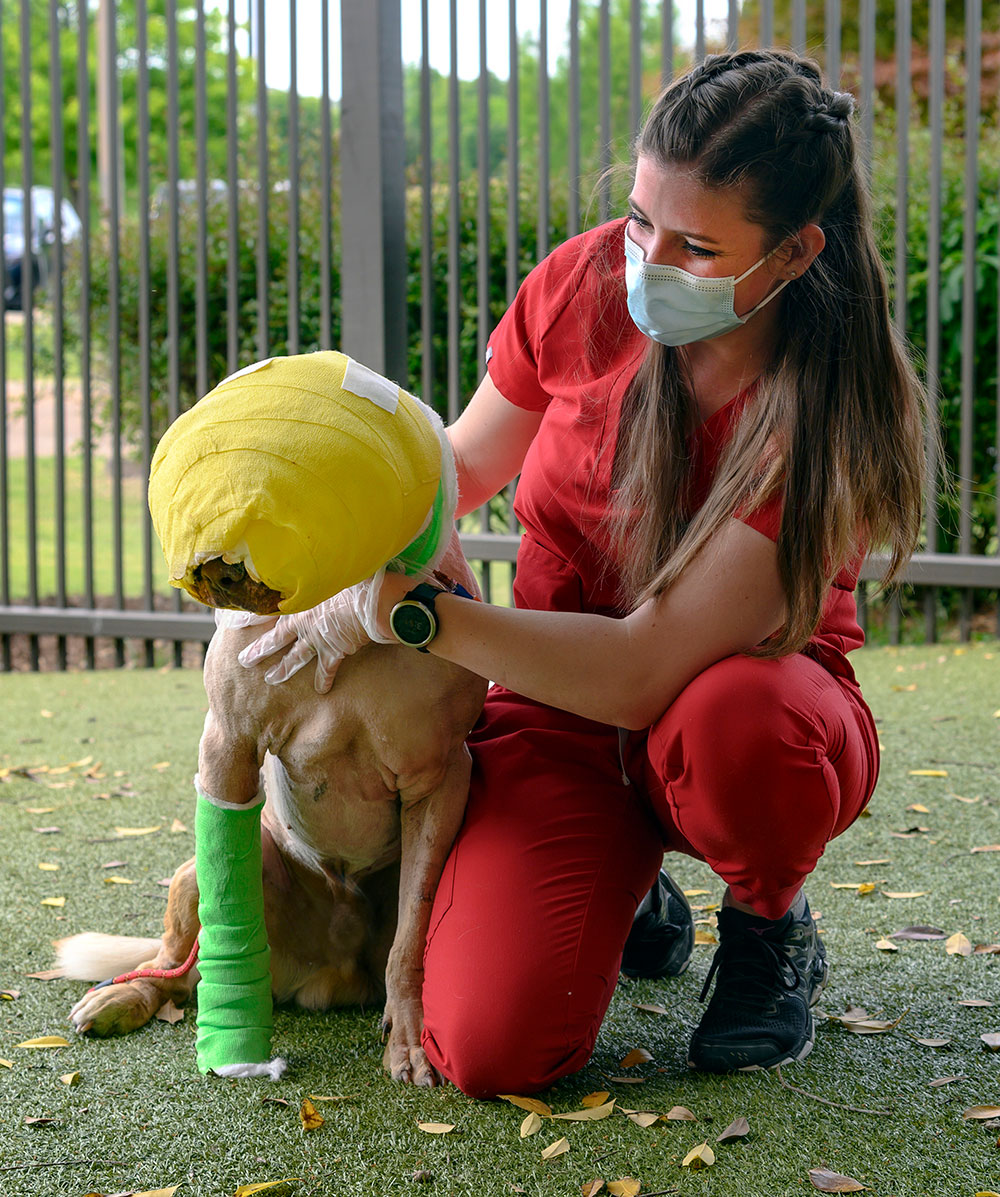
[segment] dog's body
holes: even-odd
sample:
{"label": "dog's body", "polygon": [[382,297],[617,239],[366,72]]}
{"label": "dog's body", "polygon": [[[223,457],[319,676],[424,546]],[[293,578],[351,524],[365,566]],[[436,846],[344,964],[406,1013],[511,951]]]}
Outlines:
{"label": "dog's body", "polygon": [[[464,742],[481,709],[487,683],[441,659],[398,646],[370,645],[344,661],[329,694],[316,694],[310,667],[276,687],[263,683],[264,667],[243,668],[236,656],[263,628],[218,630],[204,663],[209,709],[199,751],[199,778],[204,791],[222,801],[247,802],[263,783],[267,795],[262,817],[264,899],[274,999],[316,1009],[385,1000],[386,1066],[394,1078],[429,1084],[436,1078],[420,1046],[422,959],[431,905],[443,863],[463,815],[471,762]],[[177,869],[170,886],[162,941],[92,935],[73,936],[59,944],[59,961],[67,976],[96,981],[133,968],[173,969],[185,961],[199,932],[197,883],[193,858]],[[70,1018],[78,1031],[105,1035],[128,1032],[146,1023],[168,999],[179,1005],[189,997],[199,977],[196,968],[174,978],[142,978],[90,991],[73,1009]],[[471,590],[475,584],[466,566],[461,579]]]}

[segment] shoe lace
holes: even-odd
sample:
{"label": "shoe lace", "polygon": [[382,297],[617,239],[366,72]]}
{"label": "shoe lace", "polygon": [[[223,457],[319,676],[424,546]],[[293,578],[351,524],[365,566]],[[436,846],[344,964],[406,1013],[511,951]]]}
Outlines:
{"label": "shoe lace", "polygon": [[787,991],[792,992],[803,983],[803,976],[798,964],[783,951],[780,946],[765,935],[748,931],[722,940],[715,954],[700,995],[699,1001],[705,1001],[717,972],[724,963],[739,977],[739,988],[730,996],[745,1004],[754,1004],[755,997],[772,994],[775,980]]}

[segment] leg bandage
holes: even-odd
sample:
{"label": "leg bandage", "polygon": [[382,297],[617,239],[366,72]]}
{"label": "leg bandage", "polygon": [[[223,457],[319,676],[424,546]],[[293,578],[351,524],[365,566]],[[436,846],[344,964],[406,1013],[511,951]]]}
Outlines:
{"label": "leg bandage", "polygon": [[226,1076],[268,1076],[276,1080],[284,1070],[284,1060],[269,1058],[273,1025],[269,949],[264,918],[260,819],[265,795],[245,805],[222,802],[207,796],[195,778],[198,793],[196,817],[196,869],[199,891],[200,939],[197,1032],[197,1062],[199,1070]]}

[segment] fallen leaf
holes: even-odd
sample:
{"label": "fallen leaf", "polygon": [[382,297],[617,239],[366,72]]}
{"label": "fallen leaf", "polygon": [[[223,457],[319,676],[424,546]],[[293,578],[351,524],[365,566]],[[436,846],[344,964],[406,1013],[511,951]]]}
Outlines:
{"label": "fallen leaf", "polygon": [[974,847],[970,849],[970,853],[1000,852],[1000,844],[992,844],[994,845],[989,845]]}
{"label": "fallen leaf", "polygon": [[544,1118],[552,1118],[552,1113],[551,1108],[545,1103],[537,1099],[530,1097],[525,1097],[507,1094],[509,1095],[497,1095],[503,1100],[505,1100],[518,1107],[527,1111],[532,1111]]}
{"label": "fallen leaf", "polygon": [[867,1186],[850,1177],[824,1169],[809,1169],[809,1177],[814,1187],[820,1191],[833,1193],[856,1192],[866,1190]]}
{"label": "fallen leaf", "polygon": [[929,769],[917,769],[908,771],[910,776],[915,776],[941,778],[949,776],[947,770]]}
{"label": "fallen leaf", "polygon": [[568,1152],[570,1149],[568,1138],[562,1137],[551,1144],[541,1152],[541,1158],[546,1160],[557,1157]]}
{"label": "fallen leaf", "polygon": [[899,950],[898,946],[886,938],[880,938],[874,945],[875,948],[881,951],[890,952],[896,952]]}
{"label": "fallen leaf", "polygon": [[555,1120],[582,1121],[594,1121],[604,1119],[612,1113],[615,1105],[615,1098],[599,1106],[563,1113],[555,1114],[551,1117]]}
{"label": "fallen leaf", "polygon": [[117,875],[113,875],[104,878],[104,883],[109,884],[128,885],[135,884],[133,880]]}
{"label": "fallen leaf", "polygon": [[581,1106],[585,1108],[591,1108],[602,1105],[607,1101],[610,1096],[609,1091],[599,1091],[590,1094],[581,1099]]}
{"label": "fallen leaf", "polygon": [[39,834],[54,834],[61,833],[61,828],[57,826],[52,826],[48,827],[37,827],[32,830]]}
{"label": "fallen leaf", "polygon": [[629,1120],[645,1129],[654,1124],[660,1120],[660,1115],[650,1111],[623,1111]]}
{"label": "fallen leaf", "polygon": [[61,1075],[59,1079],[62,1083],[68,1086],[73,1087],[79,1084],[81,1079],[81,1074],[77,1071]]}
{"label": "fallen leaf", "polygon": [[188,827],[182,823],[179,819],[175,817],[170,828],[170,832],[174,834],[180,833],[188,831]]}
{"label": "fallen leaf", "polygon": [[626,1068],[631,1068],[652,1061],[652,1054],[644,1048],[636,1048],[627,1054],[619,1063],[619,1067]]}
{"label": "fallen leaf", "polygon": [[995,1004],[990,1001],[982,999],[968,999],[964,1000],[957,1000],[956,1004],[961,1006],[978,1008],[985,1007],[991,1007]]}
{"label": "fallen leaf", "polygon": [[976,1105],[965,1110],[962,1115],[963,1119],[974,1120],[985,1120],[994,1118],[1000,1116],[1000,1106],[994,1105]]}
{"label": "fallen leaf", "polygon": [[694,944],[700,946],[712,946],[718,943],[717,938],[709,932],[699,928],[695,930],[694,939]]}
{"label": "fallen leaf", "polygon": [[532,1111],[526,1115],[521,1124],[519,1133],[521,1138],[530,1137],[539,1131],[543,1123],[541,1118],[536,1112]]}
{"label": "fallen leaf", "polygon": [[698,1170],[709,1167],[715,1163],[715,1153],[706,1141],[689,1151],[682,1161],[682,1167],[688,1167],[694,1170]]}
{"label": "fallen leaf", "polygon": [[966,1080],[967,1076],[964,1074],[957,1074],[931,1080],[928,1084],[929,1087],[939,1087],[959,1081]]}
{"label": "fallen leaf", "polygon": [[53,980],[62,978],[64,975],[64,970],[56,968],[23,975],[27,978],[45,980]]}
{"label": "fallen leaf", "polygon": [[57,808],[49,807],[25,807],[25,812],[37,815],[47,813],[51,813]]}
{"label": "fallen leaf", "polygon": [[944,939],[947,937],[946,932],[938,928],[926,925],[916,925],[907,927],[893,932],[889,935],[889,939],[895,939],[919,941],[927,941]]}
{"label": "fallen leaf", "polygon": [[173,1197],[180,1185],[176,1185],[163,1188],[138,1192],[130,1193],[128,1197]]}
{"label": "fallen leaf", "polygon": [[620,1084],[639,1085],[645,1083],[645,1078],[639,1077],[626,1077],[617,1076],[605,1078],[612,1083]]}
{"label": "fallen leaf", "polygon": [[355,1100],[357,1095],[335,1095],[329,1096],[310,1094],[309,1097],[311,1101],[332,1102],[338,1102]]}
{"label": "fallen leaf", "polygon": [[987,1190],[985,1191],[977,1191],[974,1195],[974,1197],[1000,1197],[1000,1194],[993,1190]]}
{"label": "fallen leaf", "polygon": [[111,861],[101,865],[101,869],[110,869],[114,868],[125,867],[126,863],[125,861]]}
{"label": "fallen leaf", "polygon": [[947,938],[945,946],[947,954],[952,955],[959,955],[965,957],[971,955],[973,950],[971,942],[964,933],[958,932]]}
{"label": "fallen leaf", "polygon": [[901,831],[890,831],[889,835],[896,838],[912,838],[919,835],[926,834],[930,829],[929,827],[919,826],[915,826]]}
{"label": "fallen leaf", "polygon": [[48,1125],[57,1121],[55,1118],[42,1116],[28,1116],[24,1118],[24,1125]]}
{"label": "fallen leaf", "polygon": [[606,1184],[603,1178],[597,1178],[583,1183],[581,1190],[582,1197],[597,1197]]}
{"label": "fallen leaf", "polygon": [[689,897],[704,896],[709,895],[712,891],[705,889],[687,889],[683,890],[684,896]]}
{"label": "fallen leaf", "polygon": [[417,1125],[420,1130],[429,1134],[444,1134],[449,1133],[455,1129],[455,1124],[449,1124],[437,1122],[419,1122],[418,1120]]}
{"label": "fallen leaf", "polygon": [[869,883],[851,881],[853,882],[831,882],[830,884],[831,888],[838,889],[852,889],[857,890],[863,885]]}
{"label": "fallen leaf", "polygon": [[9,1069],[14,1067],[14,1065],[12,1061],[0,1058],[0,1065]]}
{"label": "fallen leaf", "polygon": [[664,1007],[656,1004],[640,1003],[633,1003],[635,1008],[644,1012],[660,1015],[668,1015],[670,1012]]}
{"label": "fallen leaf", "polygon": [[921,896],[926,896],[929,891],[880,891],[885,898],[894,899],[904,899],[913,898]]}
{"label": "fallen leaf", "polygon": [[429,1183],[433,1182],[435,1178],[433,1173],[424,1169],[417,1169],[412,1174],[412,1178],[415,1182],[422,1183]]}
{"label": "fallen leaf", "polygon": [[742,1116],[736,1119],[717,1137],[716,1142],[722,1144],[745,1137],[750,1131],[749,1121]]}
{"label": "fallen leaf", "polygon": [[973,954],[977,954],[981,955],[988,954],[1000,954],[1000,944],[976,944],[973,950]]}
{"label": "fallen leaf", "polygon": [[42,709],[39,713],[41,718],[53,718],[53,712],[46,709]]}
{"label": "fallen leaf", "polygon": [[161,771],[166,769],[170,767],[170,761],[162,761],[155,763],[151,766],[152,769]]}
{"label": "fallen leaf", "polygon": [[612,1197],[638,1197],[641,1190],[641,1182],[631,1177],[625,1177],[618,1180],[609,1182],[608,1190]]}
{"label": "fallen leaf", "polygon": [[299,1115],[303,1128],[307,1131],[311,1131],[317,1129],[322,1126],[325,1120],[318,1112],[312,1102],[307,1098],[303,1098],[300,1108]]}
{"label": "fallen leaf", "polygon": [[697,1121],[696,1115],[688,1108],[679,1105],[671,1108],[664,1117],[666,1120]]}
{"label": "fallen leaf", "polygon": [[981,1033],[980,1038],[989,1051],[1000,1051],[1000,1032]]}
{"label": "fallen leaf", "polygon": [[931,1048],[940,1048],[948,1045],[952,1042],[952,1038],[916,1038],[915,1041],[924,1046]]}
{"label": "fallen leaf", "polygon": [[263,1104],[276,1104],[285,1107],[289,1107],[290,1103],[287,1099],[276,1097],[263,1097],[261,1100]]}
{"label": "fallen leaf", "polygon": [[148,835],[156,832],[162,829],[162,824],[141,828],[132,828],[116,826],[115,831],[120,838],[143,836]]}
{"label": "fallen leaf", "polygon": [[20,997],[20,991],[15,989],[7,989],[0,991],[0,999],[5,1000],[14,1000]]}
{"label": "fallen leaf", "polygon": [[41,900],[40,904],[51,907],[60,908],[64,907],[67,899],[63,896],[46,898]]}
{"label": "fallen leaf", "polygon": [[234,1197],[250,1197],[254,1194],[292,1183],[302,1178],[294,1177],[281,1180],[240,1185],[235,1192]]}
{"label": "fallen leaf", "polygon": [[183,1020],[184,1016],[184,1011],[180,1009],[169,999],[156,1011],[155,1018],[173,1025]]}
{"label": "fallen leaf", "polygon": [[930,809],[923,804],[915,803],[906,807],[907,811],[915,813],[930,813]]}
{"label": "fallen leaf", "polygon": [[15,1045],[19,1048],[46,1049],[68,1047],[70,1042],[61,1036],[48,1035],[31,1039]]}
{"label": "fallen leaf", "polygon": [[39,862],[37,867],[43,871],[58,871],[61,867],[58,863],[46,862]]}
{"label": "fallen leaf", "polygon": [[890,863],[890,858],[879,858],[881,859],[863,860],[854,862],[855,866],[860,867],[869,867],[887,864]]}

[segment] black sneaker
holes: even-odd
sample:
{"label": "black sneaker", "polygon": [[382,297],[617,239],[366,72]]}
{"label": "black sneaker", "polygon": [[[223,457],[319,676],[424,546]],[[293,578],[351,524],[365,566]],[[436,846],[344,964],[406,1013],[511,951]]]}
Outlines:
{"label": "black sneaker", "polygon": [[621,972],[632,978],[661,979],[682,974],[688,966],[694,943],[694,927],[689,902],[665,869],[661,869],[657,881],[638,906],[622,955]]}
{"label": "black sneaker", "polygon": [[718,914],[719,945],[700,998],[704,1001],[714,977],[716,981],[714,994],[691,1040],[688,1064],[697,1069],[714,1072],[768,1068],[802,1059],[813,1049],[814,1033],[811,1008],[821,993],[827,974],[825,952],[803,895],[783,918],[773,922],[724,906]]}

